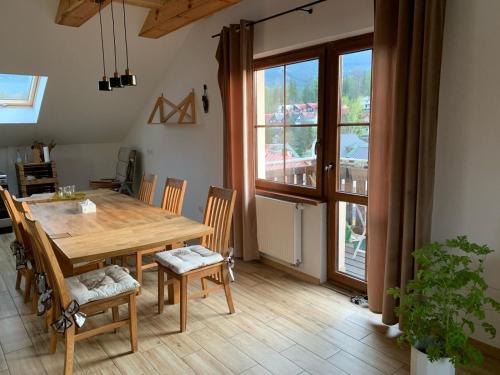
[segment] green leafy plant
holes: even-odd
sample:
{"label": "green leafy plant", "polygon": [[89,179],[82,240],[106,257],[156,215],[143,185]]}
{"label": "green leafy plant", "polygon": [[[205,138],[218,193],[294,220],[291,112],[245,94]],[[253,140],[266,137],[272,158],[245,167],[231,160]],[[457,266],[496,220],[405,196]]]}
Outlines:
{"label": "green leafy plant", "polygon": [[441,243],[431,243],[413,253],[417,268],[415,278],[408,282],[404,292],[399,288],[390,288],[387,293],[400,301],[395,311],[402,321],[401,327],[403,334],[397,339],[401,342],[407,342],[427,354],[430,361],[434,361],[448,357],[454,365],[472,365],[482,363],[483,357],[480,351],[469,342],[469,337],[476,329],[477,324],[494,339],[496,332],[495,327],[486,321],[485,308],[489,307],[500,312],[500,303],[486,295],[487,285],[483,278],[485,256],[493,251],[486,245],[482,246],[469,242],[465,235]]}

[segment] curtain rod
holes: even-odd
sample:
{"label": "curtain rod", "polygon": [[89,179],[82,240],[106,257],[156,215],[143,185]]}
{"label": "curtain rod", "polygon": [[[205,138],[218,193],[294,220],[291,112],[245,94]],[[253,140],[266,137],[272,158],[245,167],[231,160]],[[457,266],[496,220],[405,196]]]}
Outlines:
{"label": "curtain rod", "polygon": [[[307,8],[326,1],[327,0],[317,0],[289,10],[281,12],[265,18],[252,22],[248,23],[249,26],[258,24],[278,17],[294,12],[299,11],[303,11],[312,14],[313,10],[312,8],[306,9]],[[219,34],[212,35],[212,38],[220,37],[221,33],[217,33]]]}

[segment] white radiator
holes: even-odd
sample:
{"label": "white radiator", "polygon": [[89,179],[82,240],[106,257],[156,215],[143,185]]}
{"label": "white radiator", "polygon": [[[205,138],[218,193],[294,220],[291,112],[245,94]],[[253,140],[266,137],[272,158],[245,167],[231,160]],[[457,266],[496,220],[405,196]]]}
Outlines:
{"label": "white radiator", "polygon": [[302,262],[302,215],[303,205],[260,196],[256,196],[257,221],[258,239],[259,251],[264,254],[283,262],[297,266]]}

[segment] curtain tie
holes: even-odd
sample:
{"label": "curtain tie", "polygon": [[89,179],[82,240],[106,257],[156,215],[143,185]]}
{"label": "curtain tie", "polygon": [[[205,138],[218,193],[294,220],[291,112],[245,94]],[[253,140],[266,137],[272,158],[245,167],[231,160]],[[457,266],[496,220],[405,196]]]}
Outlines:
{"label": "curtain tie", "polygon": [[235,281],[234,270],[235,262],[233,256],[234,250],[231,246],[228,256],[224,259],[227,263],[229,276],[231,281],[233,282]]}
{"label": "curtain tie", "polygon": [[24,248],[20,242],[16,240],[15,240],[11,242],[10,247],[12,253],[16,258],[16,270],[26,269],[27,265],[27,261]]}
{"label": "curtain tie", "polygon": [[86,314],[79,312],[80,306],[76,300],[72,300],[66,309],[64,309],[60,317],[55,321],[52,324],[53,329],[60,334],[64,335],[67,329],[72,326],[73,323],[71,317],[72,317],[76,325],[80,328],[84,325],[86,318]]}

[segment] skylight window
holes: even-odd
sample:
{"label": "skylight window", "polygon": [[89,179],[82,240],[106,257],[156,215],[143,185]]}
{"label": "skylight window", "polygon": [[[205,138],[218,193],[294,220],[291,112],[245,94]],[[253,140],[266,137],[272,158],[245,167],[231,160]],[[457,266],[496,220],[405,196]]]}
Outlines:
{"label": "skylight window", "polygon": [[39,77],[35,76],[27,75],[0,74],[0,105],[5,106],[33,106],[38,86]]}
{"label": "skylight window", "polygon": [[48,78],[41,76],[26,75],[4,74],[0,74],[0,124],[35,124],[37,123]]}

